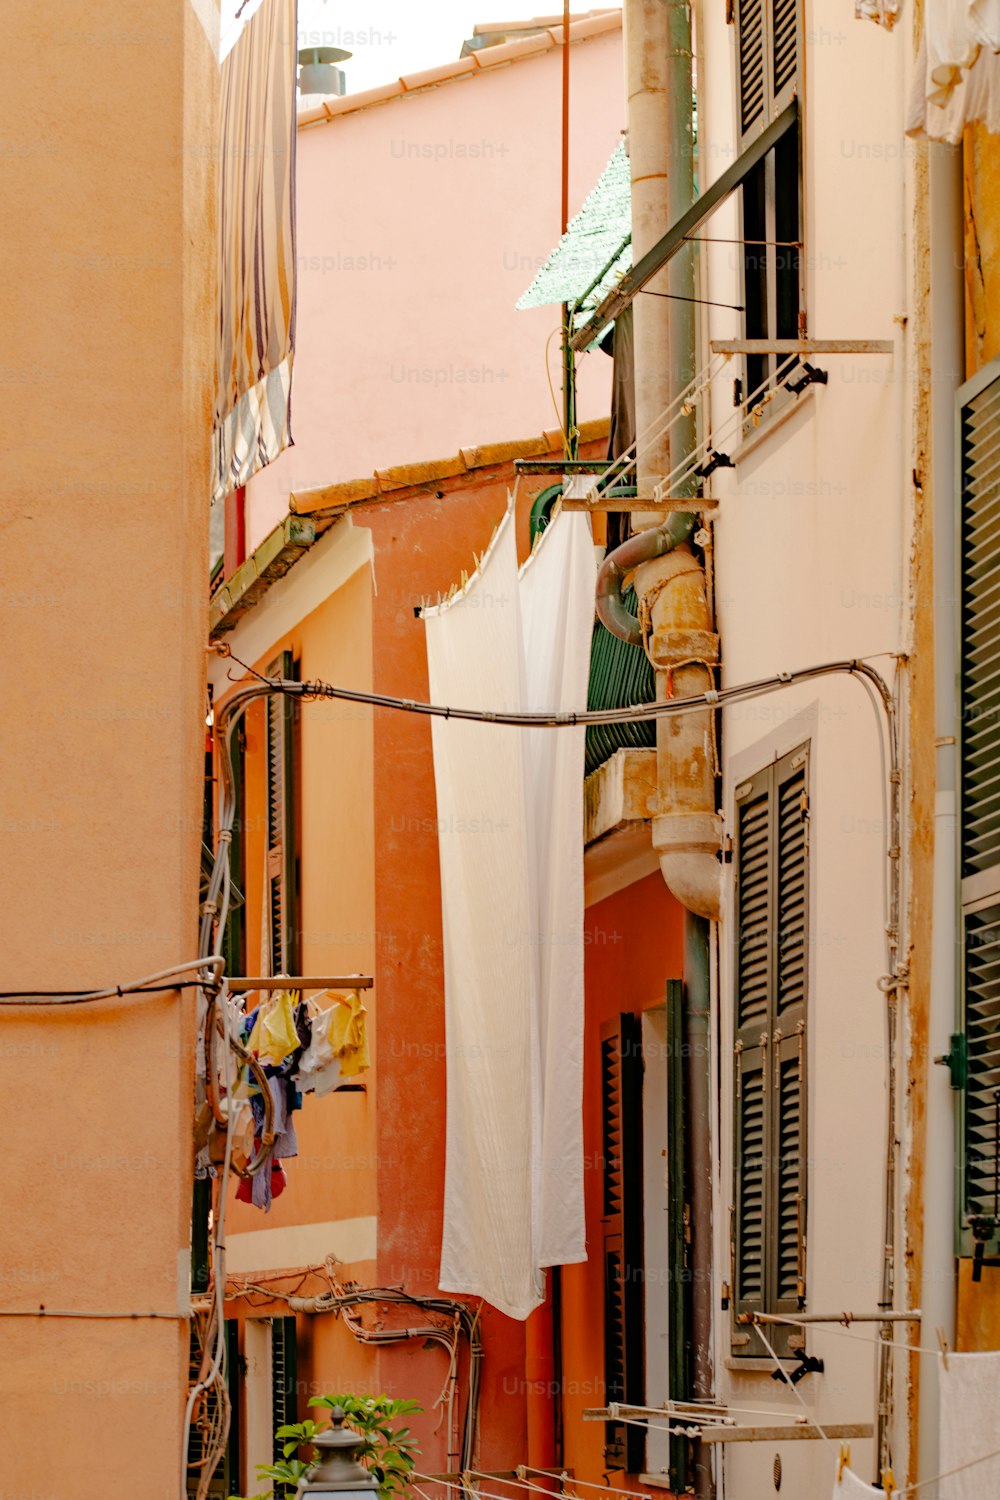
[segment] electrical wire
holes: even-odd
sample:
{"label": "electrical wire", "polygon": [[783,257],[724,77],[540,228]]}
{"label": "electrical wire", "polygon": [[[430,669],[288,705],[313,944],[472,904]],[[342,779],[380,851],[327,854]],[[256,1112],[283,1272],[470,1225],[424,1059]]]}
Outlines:
{"label": "electrical wire", "polygon": [[260,684],[248,684],[239,689],[241,707],[271,691],[306,700],[327,698],[414,713],[424,716],[518,728],[564,728],[654,721],[704,709],[723,707],[782,690],[790,685],[838,674],[866,677],[878,691],[888,714],[891,710],[891,694],[885,680],[864,658],[856,658],[827,662],[729,687],[708,690],[695,695],[601,710],[541,711],[487,710],[444,705],[333,685],[320,680],[301,682],[289,679],[261,679]]}
{"label": "electrical wire", "polygon": [[549,356],[552,339],[563,331],[561,325],[551,331],[547,339],[544,353],[545,369],[549,392],[557,422],[558,429],[563,439],[564,447],[566,446],[566,434],[563,422],[563,415],[560,411],[556,397],[554,385],[552,379],[549,360]]}
{"label": "electrical wire", "polygon": [[[177,990],[194,987],[205,989],[219,982],[223,961],[221,955],[209,960],[201,958],[161,970],[137,980],[92,991],[52,990],[0,992],[0,1004],[11,1005],[60,1004],[71,1005],[124,997],[130,994],[168,993]],[[205,978],[174,983],[159,983],[164,980],[196,971],[203,972],[213,970],[213,979],[207,983]]]}

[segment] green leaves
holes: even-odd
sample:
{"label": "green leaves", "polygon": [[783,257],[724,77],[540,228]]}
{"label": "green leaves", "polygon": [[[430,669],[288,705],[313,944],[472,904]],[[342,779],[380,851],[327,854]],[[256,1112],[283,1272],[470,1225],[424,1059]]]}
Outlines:
{"label": "green leaves", "polygon": [[356,1396],[349,1393],[340,1393],[311,1398],[308,1404],[312,1407],[332,1409],[338,1407],[344,1411],[346,1424],[365,1439],[359,1454],[360,1460],[376,1478],[382,1497],[401,1496],[407,1490],[418,1450],[409,1426],[395,1427],[394,1419],[422,1412],[423,1408],[417,1402],[380,1396]]}

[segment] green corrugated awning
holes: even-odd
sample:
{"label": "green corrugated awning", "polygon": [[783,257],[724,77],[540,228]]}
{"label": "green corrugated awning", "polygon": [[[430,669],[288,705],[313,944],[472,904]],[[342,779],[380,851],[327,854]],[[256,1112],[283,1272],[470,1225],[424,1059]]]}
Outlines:
{"label": "green corrugated awning", "polygon": [[632,267],[630,165],[624,142],[620,142],[580,211],[571,221],[566,232],[516,306],[520,310],[556,303],[575,303],[582,298],[574,318],[575,323],[584,323],[603,298]]}

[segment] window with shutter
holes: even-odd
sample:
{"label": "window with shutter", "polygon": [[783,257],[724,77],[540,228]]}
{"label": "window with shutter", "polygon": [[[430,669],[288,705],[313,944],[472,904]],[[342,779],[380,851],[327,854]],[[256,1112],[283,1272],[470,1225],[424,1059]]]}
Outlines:
{"label": "window with shutter", "polygon": [[230,902],[222,950],[225,960],[225,971],[229,974],[242,974],[246,972],[245,884],[246,880],[245,807],[245,774],[246,740],[244,723],[240,722],[236,727],[231,741],[233,786],[235,809],[230,848]]}
{"label": "window with shutter", "polygon": [[[802,238],[799,129],[797,125],[746,177],[742,186],[743,294],[745,338],[770,341],[799,338],[802,298],[800,249]],[[802,0],[740,0],[736,7],[737,112],[741,150],[746,148],[799,93],[803,51]],[[746,355],[744,368],[745,394],[754,406],[796,363],[794,357],[779,361],[774,354]]]}
{"label": "window with shutter", "polygon": [[[269,945],[270,973],[298,973],[297,880],[297,788],[296,701],[276,693],[266,700],[267,728],[267,841],[266,860],[268,905],[267,930]],[[294,679],[296,670],[292,653],[286,650],[268,667],[268,676]]]}
{"label": "window with shutter", "polygon": [[[298,1422],[296,1319],[292,1316],[273,1319],[271,1333],[272,1395],[272,1431],[276,1434],[279,1428]],[[274,1437],[274,1459],[276,1463],[283,1459],[283,1439]]]}
{"label": "window with shutter", "polygon": [[[808,943],[808,747],[800,747],[737,788],[734,844],[736,924],[734,1022],[734,1060],[733,1351],[748,1356],[767,1352],[753,1329],[734,1321],[739,1314],[754,1311],[793,1313],[805,1303],[806,1165],[806,1062],[805,1049]],[[788,1352],[793,1329],[774,1328],[768,1337],[778,1352]]]}
{"label": "window with shutter", "polygon": [[[642,1058],[640,1021],[634,1014],[624,1014],[601,1028],[602,1173],[602,1220],[605,1279],[604,1305],[606,1402],[642,1403],[644,1387],[642,1252]],[[609,1467],[637,1473],[642,1471],[644,1448],[642,1430],[625,1423],[606,1423],[605,1459]]]}
{"label": "window with shutter", "polygon": [[960,786],[961,790],[960,853],[963,941],[962,1004],[965,1062],[961,1118],[961,1176],[959,1246],[964,1255],[992,1242],[995,1251],[1000,1220],[1000,734],[1000,367],[996,361],[968,384],[959,395],[960,527],[960,689],[961,699]]}
{"label": "window with shutter", "polygon": [[738,114],[741,147],[745,145],[779,114],[799,91],[799,79],[803,49],[803,0],[736,0],[733,15],[737,44]]}

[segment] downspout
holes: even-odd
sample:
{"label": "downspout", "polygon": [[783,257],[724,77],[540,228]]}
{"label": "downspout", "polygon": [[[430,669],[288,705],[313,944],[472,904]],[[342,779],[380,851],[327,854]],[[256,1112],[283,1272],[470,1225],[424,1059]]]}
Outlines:
{"label": "downspout", "polygon": [[[963,379],[964,349],[962,149],[933,143],[929,147],[930,296],[931,343],[931,468],[933,507],[934,650],[936,779],[930,993],[926,1055],[926,1126],[921,1297],[923,1344],[938,1326],[954,1348],[956,1282],[955,1267],[956,1160],[955,1106],[948,1071],[931,1060],[948,1053],[956,1015],[958,924],[956,690],[958,647],[954,598],[957,573],[955,502],[955,394]],[[919,1371],[918,1478],[923,1481],[940,1472],[938,1362],[924,1358]],[[926,1489],[927,1500],[935,1500],[937,1485]]]}
{"label": "downspout", "polygon": [[[684,1090],[687,1189],[690,1213],[692,1292],[691,1297],[692,1391],[678,1394],[702,1400],[714,1396],[712,1357],[712,1149],[710,1125],[710,921],[718,921],[721,895],[720,823],[716,810],[715,712],[707,710],[657,722],[657,792],[652,839],[665,883],[685,909]],[[598,578],[597,609],[606,626],[621,637],[644,646],[655,671],[657,700],[714,690],[719,649],[708,602],[705,570],[690,544],[697,522],[693,511],[637,512],[631,517],[635,535],[606,558]],[[692,31],[689,0],[626,0],[624,10],[632,197],[632,252],[637,261],[694,200]],[[641,443],[672,400],[695,376],[694,258],[689,246],[633,301],[637,494],[647,500],[681,457],[694,448],[695,415],[686,415],[646,448]],[[696,1495],[705,1500],[714,1493],[709,1451],[699,1442],[692,1454]],[[621,580],[634,567],[640,619],[634,622],[621,605]]]}
{"label": "downspout", "polygon": [[[692,1238],[691,1338],[692,1342],[692,1399],[709,1400],[715,1396],[712,1351],[712,1254],[713,1222],[710,1077],[710,923],[689,911],[685,913],[684,944],[684,1014],[687,1174]],[[710,1497],[714,1486],[709,1447],[700,1441],[693,1444],[692,1461],[695,1492],[698,1497]]]}
{"label": "downspout", "polygon": [[[712,690],[719,643],[710,618],[704,569],[689,543],[697,522],[693,513],[635,513],[631,522],[638,535],[606,557],[598,579],[598,612],[608,628],[626,640],[641,640],[654,667],[659,700]],[[687,0],[626,0],[625,17],[634,257],[638,260],[694,200],[691,16]],[[658,791],[652,838],[666,885],[686,909],[715,921],[719,915],[721,868],[716,857],[721,841],[715,798],[714,715],[707,711],[657,723]],[[655,424],[675,393],[694,378],[694,303],[678,299],[694,296],[692,252],[686,249],[634,302],[636,432],[641,435]],[[677,455],[691,450],[694,416],[637,453],[637,489],[647,498],[671,469],[671,439]],[[637,566],[635,585],[640,604],[639,625],[628,619],[618,597],[623,574]]]}

